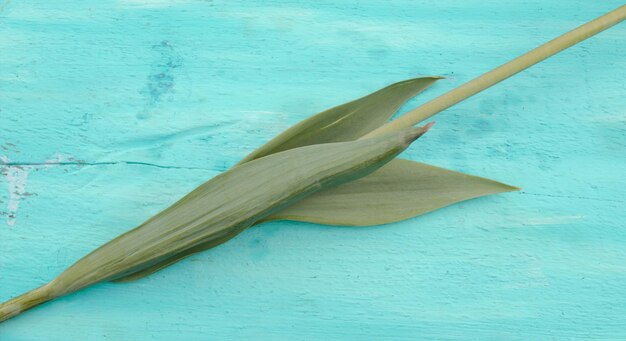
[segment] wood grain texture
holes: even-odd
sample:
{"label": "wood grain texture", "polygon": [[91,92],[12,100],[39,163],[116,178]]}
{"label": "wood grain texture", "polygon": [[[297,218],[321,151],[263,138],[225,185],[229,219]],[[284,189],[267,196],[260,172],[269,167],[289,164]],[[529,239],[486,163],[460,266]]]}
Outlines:
{"label": "wood grain texture", "polygon": [[[438,125],[402,157],[491,178],[522,187],[524,191],[468,201],[409,221],[370,228],[341,228],[289,222],[268,223],[247,231],[227,244],[192,257],[136,283],[99,285],[42,306],[0,325],[0,340],[271,340],[454,339],[499,340],[626,339],[626,183],[626,88],[626,25],[619,25],[437,116]],[[0,264],[0,296],[3,300],[45,283],[86,253],[151,216],[209,178],[221,172],[285,128],[311,114],[361,96],[393,82],[421,75],[448,76],[406,107],[410,108],[617,6],[623,1],[550,0],[486,1],[203,1],[132,0],[118,1],[0,1]]]}

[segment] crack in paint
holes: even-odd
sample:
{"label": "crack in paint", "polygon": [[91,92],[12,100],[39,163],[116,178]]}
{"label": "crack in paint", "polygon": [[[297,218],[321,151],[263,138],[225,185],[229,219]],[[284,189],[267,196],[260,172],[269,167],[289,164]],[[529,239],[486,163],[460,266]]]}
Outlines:
{"label": "crack in paint", "polygon": [[63,166],[67,165],[74,166],[88,166],[111,165],[136,165],[154,167],[164,169],[175,169],[198,170],[211,170],[207,168],[198,167],[178,166],[162,165],[151,163],[135,161],[118,161],[96,162],[75,161],[59,162],[6,162],[2,161],[4,162],[0,162],[0,166],[16,167],[18,168],[23,167],[49,166],[53,165],[58,166]]}
{"label": "crack in paint", "polygon": [[163,169],[209,170],[207,168],[161,165],[152,163],[133,161],[87,162],[63,155],[58,154],[51,159],[44,162],[11,162],[7,156],[0,156],[0,174],[7,180],[8,186],[8,202],[6,211],[0,211],[0,215],[8,216],[6,220],[9,227],[13,227],[16,221],[18,209],[21,201],[25,198],[34,194],[26,191],[26,186],[29,174],[33,170],[43,168],[43,169],[60,166],[91,166],[114,165],[133,165],[153,167]]}
{"label": "crack in paint", "polygon": [[605,202],[625,203],[625,201],[619,200],[602,198],[598,198],[579,196],[556,195],[549,194],[535,193],[523,192],[519,192],[522,194],[537,196],[551,197],[556,198],[567,198],[572,199],[591,200]]}

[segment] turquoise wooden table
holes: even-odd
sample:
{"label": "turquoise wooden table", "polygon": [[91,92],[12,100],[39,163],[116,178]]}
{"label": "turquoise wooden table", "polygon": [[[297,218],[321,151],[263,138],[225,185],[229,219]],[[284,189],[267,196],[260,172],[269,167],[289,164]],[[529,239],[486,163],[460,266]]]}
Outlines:
{"label": "turquoise wooden table", "polygon": [[[35,340],[452,340],[626,340],[626,96],[626,25],[619,25],[437,116],[437,127],[404,153],[404,157],[491,178],[522,187],[522,191],[468,201],[416,218],[386,226],[349,228],[289,222],[270,223],[250,229],[227,244],[189,258],[150,277],[129,284],[101,284],[44,305],[0,325],[0,341]],[[623,3],[619,0],[348,1],[189,1],[143,0],[99,1],[3,1],[0,9],[0,301],[47,282],[81,256],[161,210],[199,184],[227,169],[274,135],[307,116],[368,93],[393,82],[421,75],[442,75],[448,77],[404,107],[405,111]]]}

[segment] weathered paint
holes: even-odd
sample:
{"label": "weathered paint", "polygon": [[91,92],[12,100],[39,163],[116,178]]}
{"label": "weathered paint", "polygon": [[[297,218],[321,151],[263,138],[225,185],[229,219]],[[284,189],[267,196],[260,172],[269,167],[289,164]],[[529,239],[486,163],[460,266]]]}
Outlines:
{"label": "weathered paint", "polygon": [[[127,284],[102,284],[40,307],[0,325],[0,340],[130,340],[283,339],[287,340],[364,339],[626,339],[626,187],[622,176],[626,172],[625,25],[621,24],[437,116],[437,127],[405,153],[404,157],[488,177],[522,187],[524,191],[470,201],[404,222],[371,228],[341,228],[289,222],[271,223],[253,228],[227,244],[192,257],[147,279]],[[234,164],[254,148],[303,117],[417,74],[448,76],[406,107],[414,106],[619,5],[622,1],[401,1],[389,2],[271,1],[0,1],[0,155],[2,159],[0,183],[0,299],[4,300],[43,283],[89,251],[146,219],[212,176]],[[19,167],[29,175],[8,175]]]}

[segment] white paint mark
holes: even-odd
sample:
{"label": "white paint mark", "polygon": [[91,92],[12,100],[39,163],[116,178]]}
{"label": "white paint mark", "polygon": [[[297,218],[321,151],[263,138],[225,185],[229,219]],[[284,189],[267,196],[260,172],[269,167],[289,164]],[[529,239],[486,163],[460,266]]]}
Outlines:
{"label": "white paint mark", "polygon": [[574,215],[569,216],[556,216],[550,217],[534,218],[530,218],[525,221],[524,225],[556,225],[572,223],[574,221],[580,220],[584,218],[584,216]]}
{"label": "white paint mark", "polygon": [[176,5],[187,4],[191,1],[181,0],[120,0],[118,3],[123,6],[127,7],[148,8],[154,8],[171,7]]}
{"label": "white paint mark", "polygon": [[605,123],[626,123],[626,114],[622,113],[617,114],[597,115],[594,115],[590,117],[590,121],[594,122]]}
{"label": "white paint mark", "polygon": [[[31,166],[8,166],[3,168],[2,174],[6,177],[8,184],[9,198],[7,206],[8,215],[7,218],[7,224],[12,227],[15,223],[17,210],[19,206],[21,198],[25,192],[25,189],[27,180]],[[8,163],[9,159],[2,155],[0,158],[4,163]]]}
{"label": "white paint mark", "polygon": [[58,163],[72,161],[76,160],[75,159],[69,155],[62,154],[58,153],[55,153],[52,158],[44,162],[48,165],[43,166],[43,168],[48,168],[53,167],[58,165]]}
{"label": "white paint mark", "polygon": [[27,193],[26,188],[27,181],[30,171],[36,168],[41,168],[45,169],[56,166],[60,163],[73,158],[60,154],[55,154],[52,158],[44,162],[44,165],[7,165],[11,160],[6,156],[0,156],[0,173],[7,179],[9,194],[7,208],[7,217],[6,221],[9,227],[13,227],[15,224],[17,216],[17,212],[21,201]]}

